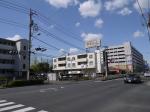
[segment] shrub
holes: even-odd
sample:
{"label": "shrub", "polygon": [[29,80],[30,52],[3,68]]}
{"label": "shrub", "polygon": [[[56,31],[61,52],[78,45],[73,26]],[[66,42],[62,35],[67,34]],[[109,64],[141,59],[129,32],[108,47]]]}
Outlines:
{"label": "shrub", "polygon": [[14,80],[16,81],[12,81],[8,83],[9,84],[5,86],[7,87],[19,87],[24,86],[35,85],[44,84],[44,80]]}

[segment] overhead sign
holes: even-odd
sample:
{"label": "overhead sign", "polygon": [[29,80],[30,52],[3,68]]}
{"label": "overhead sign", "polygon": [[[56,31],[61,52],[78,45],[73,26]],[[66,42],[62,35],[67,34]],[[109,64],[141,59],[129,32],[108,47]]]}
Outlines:
{"label": "overhead sign", "polygon": [[94,39],[86,40],[85,43],[85,48],[90,48],[99,47],[101,44],[101,40],[98,38]]}

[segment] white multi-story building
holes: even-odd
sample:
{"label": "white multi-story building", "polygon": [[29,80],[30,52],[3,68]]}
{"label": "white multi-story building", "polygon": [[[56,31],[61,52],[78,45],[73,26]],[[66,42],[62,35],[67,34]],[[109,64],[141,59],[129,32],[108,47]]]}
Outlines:
{"label": "white multi-story building", "polygon": [[131,45],[131,42],[126,42],[121,45],[113,46],[109,46],[107,49],[108,65],[109,71],[113,71],[122,72],[120,71],[129,72],[142,72],[143,70],[144,64],[143,55]]}
{"label": "white multi-story building", "polygon": [[103,55],[102,57],[103,53],[99,51],[101,50],[96,50],[96,51],[92,53],[88,53],[73,55],[64,56],[56,58],[53,58],[53,69],[56,73],[61,74],[85,74],[89,75],[87,74],[99,73],[103,73]]}
{"label": "white multi-story building", "polygon": [[[100,50],[95,50],[94,52],[90,53],[85,53],[81,54],[64,56],[55,58],[53,58],[53,69],[56,73],[61,74],[94,74],[92,73],[100,74],[104,73],[106,67],[103,66],[107,64],[104,64],[104,48],[102,51],[102,49]],[[132,46],[130,42],[126,42],[121,45],[114,46],[110,46],[105,49],[107,56],[108,67],[109,71],[122,72],[139,72],[143,71],[144,63],[143,59],[143,55],[139,52]]]}
{"label": "white multi-story building", "polygon": [[28,48],[28,40],[24,39],[16,40],[18,41],[13,41],[1,38],[0,39],[0,76],[7,76],[11,77],[18,76],[26,76],[27,72],[29,68],[28,63],[29,62],[28,59],[28,53],[29,55]]}

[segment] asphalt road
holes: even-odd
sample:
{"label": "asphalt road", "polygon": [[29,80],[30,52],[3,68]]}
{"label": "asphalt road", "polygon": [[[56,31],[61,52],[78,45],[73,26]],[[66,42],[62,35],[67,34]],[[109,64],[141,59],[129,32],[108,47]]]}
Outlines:
{"label": "asphalt road", "polygon": [[[11,111],[18,112],[72,112],[150,112],[150,83],[149,81],[145,82],[142,84],[124,84],[122,80],[114,80],[112,81],[108,81],[104,82],[98,81],[86,81],[75,83],[56,85],[55,85],[33,86],[16,88],[2,89],[0,91],[0,112],[2,111],[7,112],[13,112]],[[15,111],[18,110],[20,111]]]}

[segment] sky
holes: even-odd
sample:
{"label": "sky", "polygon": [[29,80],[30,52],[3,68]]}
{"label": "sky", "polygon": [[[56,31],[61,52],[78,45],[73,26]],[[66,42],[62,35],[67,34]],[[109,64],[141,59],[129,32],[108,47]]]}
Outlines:
{"label": "sky", "polygon": [[[28,10],[30,8],[37,11],[38,13],[32,17],[35,24],[39,27],[41,27],[51,33],[55,35],[59,40],[51,37],[38,30],[38,32],[34,32],[35,37],[45,42],[58,48],[57,50],[46,45],[33,38],[32,39],[32,49],[39,47],[42,47],[48,50],[42,53],[49,55],[61,55],[64,51],[71,53],[83,52],[84,46],[84,41],[88,39],[96,38],[100,38],[102,41],[102,46],[117,45],[121,44],[130,40],[133,45],[136,48],[144,55],[144,59],[150,62],[150,43],[148,38],[147,31],[146,27],[143,25],[145,22],[142,17],[136,0],[10,0],[0,0],[0,10],[1,18],[5,20],[10,20],[20,24],[22,24],[28,27],[29,21],[29,14],[23,13],[21,9],[14,10],[9,7],[10,2],[18,5]],[[13,39],[24,38],[28,39],[28,28],[23,28],[8,24],[5,23],[0,20],[0,38],[6,38]],[[138,0],[146,17],[149,9],[149,0]],[[38,17],[41,18],[41,14],[47,17],[47,21],[39,21]],[[64,39],[65,43],[61,41]],[[40,33],[40,35],[36,34]]]}

